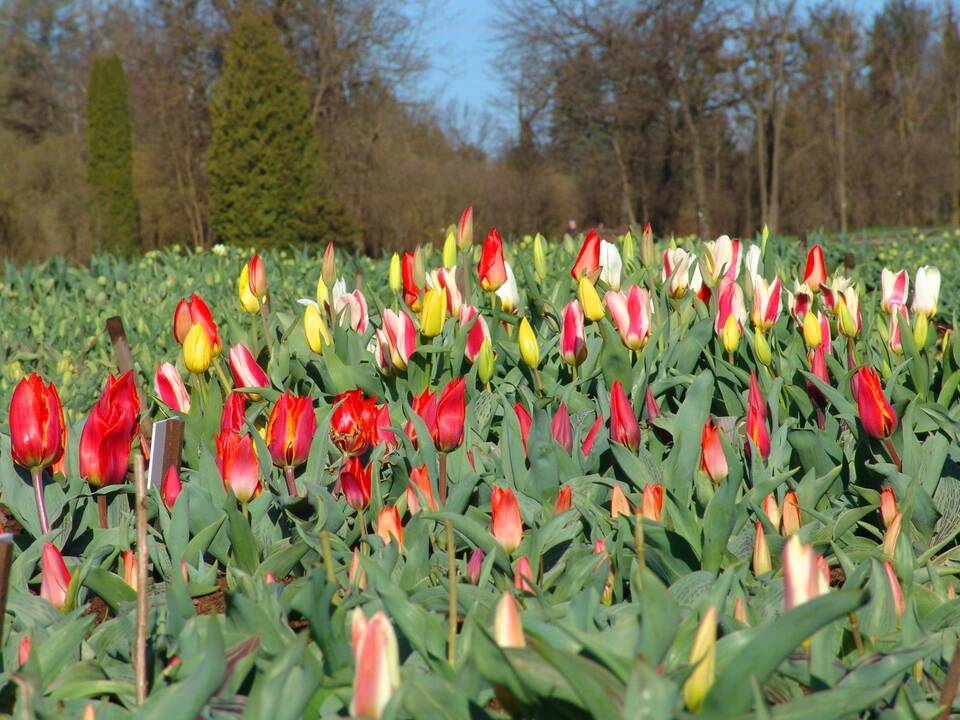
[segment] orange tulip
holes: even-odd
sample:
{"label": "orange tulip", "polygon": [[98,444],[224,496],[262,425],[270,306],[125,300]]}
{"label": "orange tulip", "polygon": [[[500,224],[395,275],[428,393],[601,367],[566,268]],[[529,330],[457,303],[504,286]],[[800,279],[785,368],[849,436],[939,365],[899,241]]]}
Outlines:
{"label": "orange tulip", "polygon": [[515,494],[510,488],[504,488],[494,485],[491,496],[492,534],[508,554],[514,552],[519,546],[522,540],[523,528],[519,507]]}
{"label": "orange tulip", "polygon": [[708,475],[713,483],[718,484],[727,477],[729,470],[720,435],[720,430],[714,423],[711,416],[706,422],[703,428],[702,437],[701,469]]}
{"label": "orange tulip", "polygon": [[503,244],[499,232],[494,228],[489,232],[484,241],[480,258],[477,269],[481,287],[485,292],[493,292],[499,289],[507,280],[507,276],[503,253]]}

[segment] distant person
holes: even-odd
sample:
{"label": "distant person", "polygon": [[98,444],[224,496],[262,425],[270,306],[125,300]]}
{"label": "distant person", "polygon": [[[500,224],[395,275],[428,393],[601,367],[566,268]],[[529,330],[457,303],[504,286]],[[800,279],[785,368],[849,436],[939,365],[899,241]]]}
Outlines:
{"label": "distant person", "polygon": [[577,221],[571,218],[568,222],[567,227],[565,232],[572,237],[576,236],[577,232],[578,232],[577,227]]}

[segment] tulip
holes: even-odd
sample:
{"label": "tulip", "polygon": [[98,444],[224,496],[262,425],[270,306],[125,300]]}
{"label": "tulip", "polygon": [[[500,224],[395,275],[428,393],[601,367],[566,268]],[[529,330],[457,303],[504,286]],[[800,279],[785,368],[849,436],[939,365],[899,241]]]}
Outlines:
{"label": "tulip", "polygon": [[28,469],[35,470],[50,466],[62,457],[65,447],[65,425],[61,402],[54,384],[45,385],[39,375],[35,373],[20,381],[14,390],[10,403],[9,422],[12,457],[15,463]]}
{"label": "tulip", "polygon": [[442,257],[443,267],[448,270],[455,268],[457,261],[457,245],[456,236],[451,227],[447,233],[442,250]]}
{"label": "tulip", "polygon": [[598,434],[605,424],[605,419],[602,414],[598,414],[597,418],[584,438],[581,447],[581,451],[584,457],[588,457],[592,451],[593,445]]}
{"label": "tulip", "polygon": [[785,610],[788,611],[806,602],[829,592],[829,570],[824,559],[816,554],[811,546],[802,544],[795,534],[784,545],[783,560],[785,595]]}
{"label": "tulip", "polygon": [[[419,396],[415,396],[411,404],[414,413],[420,416],[432,438],[432,433],[437,421],[436,417],[437,407],[437,395],[427,388]],[[414,447],[417,447],[418,440],[412,420],[408,420],[405,427],[405,434],[413,440]]]}
{"label": "tulip", "polygon": [[746,288],[752,297],[755,295],[759,282],[762,278],[760,271],[760,264],[762,257],[762,251],[760,247],[751,243],[744,254],[744,262],[746,266],[745,281]]}
{"label": "tulip", "polygon": [[905,305],[909,290],[909,277],[906,270],[902,269],[895,273],[884,267],[881,274],[881,289],[882,293],[881,304],[881,309],[886,313],[891,313],[894,306]]}
{"label": "tulip", "polygon": [[535,594],[534,579],[534,575],[529,560],[526,556],[521,556],[514,568],[514,586],[518,591]]}
{"label": "tulip", "polygon": [[822,327],[818,317],[808,310],[803,321],[803,335],[807,348],[814,349],[820,346],[823,340]]}
{"label": "tulip", "polygon": [[744,304],[742,290],[736,282],[723,280],[720,287],[718,301],[718,311],[715,320],[715,333],[726,338],[727,333],[734,333],[734,325],[737,335],[737,342],[739,342],[739,335],[746,320],[746,312]]}
{"label": "tulip", "polygon": [[612,383],[610,398],[610,434],[612,440],[625,446],[635,453],[640,441],[640,427],[631,403],[624,391],[620,381],[616,380]]}
{"label": "tulip", "polygon": [[258,460],[252,436],[229,431],[220,433],[217,437],[217,449],[216,464],[221,476],[225,489],[229,488],[243,506],[258,496],[262,491]]}
{"label": "tulip", "polygon": [[367,345],[367,350],[374,356],[377,367],[384,375],[392,375],[396,369],[394,366],[390,353],[390,343],[386,333],[380,328],[375,328],[373,335]]}
{"label": "tulip", "polygon": [[473,206],[467,206],[463,211],[457,225],[457,245],[460,250],[467,250],[473,245]]}
{"label": "tulip", "polygon": [[167,509],[172,510],[178,497],[182,490],[182,485],[178,470],[176,466],[170,465],[161,485],[161,497]]}
{"label": "tulip", "polygon": [[578,282],[578,299],[583,310],[585,318],[590,321],[598,321],[604,317],[604,310],[599,296],[593,283],[586,277],[582,276]]}
{"label": "tulip", "polygon": [[578,301],[574,300],[565,307],[563,314],[563,324],[561,332],[561,354],[564,361],[575,368],[585,361],[587,353],[583,311]]}
{"label": "tulip", "polygon": [[695,295],[704,305],[708,304],[712,294],[711,288],[703,281],[698,260],[693,266],[693,270],[690,279],[689,287],[693,291]]}
{"label": "tulip", "polygon": [[781,522],[781,532],[785,535],[791,535],[798,532],[802,524],[801,515],[796,492],[791,490],[785,494],[782,505]]}
{"label": "tulip", "polygon": [[895,430],[897,423],[897,416],[885,396],[876,371],[869,367],[862,367],[856,372],[857,384],[857,391],[856,396],[859,417],[866,433],[875,438],[889,438]]}
{"label": "tulip", "polygon": [[384,444],[388,451],[397,448],[399,443],[395,433],[390,429],[393,423],[389,413],[389,407],[386,403],[376,408],[375,403],[375,399],[371,398],[369,402],[374,403],[375,408],[374,418],[373,422],[368,424],[367,431],[369,444],[373,446]]}
{"label": "tulip", "polygon": [[238,281],[238,290],[241,307],[247,314],[256,314],[266,299],[267,289],[267,281],[264,263],[259,255],[254,255],[251,259],[242,269]]}
{"label": "tulip", "polygon": [[683,695],[685,704],[692,712],[696,712],[700,709],[709,690],[715,682],[716,663],[717,610],[711,605],[704,614],[698,626],[690,656],[690,666],[694,668],[692,672],[683,685]]}
{"label": "tulip", "polygon": [[406,252],[402,258],[402,268],[403,300],[414,313],[419,312],[421,303],[421,291],[415,280],[415,258],[413,253]]}
{"label": "tulip", "polygon": [[316,297],[315,302],[320,309],[324,309],[325,312],[329,312],[330,302],[330,292],[321,275],[321,276],[318,280],[316,288]]}
{"label": "tulip", "polygon": [[820,285],[821,300],[824,306],[829,312],[835,316],[839,316],[839,309],[838,305],[843,295],[852,285],[852,280],[841,276],[836,276],[828,283],[824,283]]}
{"label": "tulip", "polygon": [[348,573],[348,581],[351,586],[355,586],[362,590],[366,588],[366,572],[361,568],[359,550],[355,547],[352,554],[351,562]]}
{"label": "tulip", "polygon": [[509,262],[505,262],[506,281],[495,291],[501,307],[506,312],[513,312],[518,309],[520,302],[519,290],[515,276],[511,266]]}
{"label": "tulip", "polygon": [[525,317],[521,320],[518,332],[518,343],[522,361],[531,369],[537,369],[540,359],[540,351],[536,336],[527,318]]}
{"label": "tulip", "polygon": [[778,321],[781,309],[781,283],[778,276],[769,284],[762,278],[758,276],[753,280],[754,288],[752,312],[752,321],[756,329],[767,331]]}
{"label": "tulip", "polygon": [[491,533],[507,554],[512,554],[521,544],[523,533],[523,526],[518,503],[513,490],[494,485],[491,494]]}
{"label": "tulip", "polygon": [[367,720],[379,720],[392,696],[400,684],[398,647],[394,630],[387,616],[380,610],[368,620],[358,607],[351,615],[351,638],[355,663],[352,700],[350,706],[350,716]]}
{"label": "tulip", "polygon": [[553,417],[551,424],[551,433],[555,441],[568,453],[572,451],[572,427],[570,421],[568,409],[565,403],[561,402]]}
{"label": "tulip", "polygon": [[885,560],[883,564],[885,573],[891,592],[895,613],[898,619],[902,617],[906,609],[906,603],[902,589],[893,567],[889,560]]}
{"label": "tulip", "polygon": [[384,309],[382,315],[383,327],[388,343],[390,357],[393,367],[399,370],[406,370],[416,347],[416,330],[413,321],[407,313],[401,310],[396,312],[390,309]]}
{"label": "tulip", "polygon": [[457,276],[456,265],[450,269],[442,268],[438,269],[427,275],[426,281],[428,288],[445,290],[446,294],[446,303],[448,316],[453,316],[457,315],[462,304],[462,293],[457,282]]}
{"label": "tulip", "polygon": [[409,478],[410,484],[407,489],[406,493],[407,499],[407,505],[412,516],[421,510],[419,490],[426,500],[428,509],[433,512],[437,511],[437,506],[433,496],[430,478],[427,470],[427,466],[423,465],[412,469]]}
{"label": "tulip", "polygon": [[137,431],[137,417],[139,413],[139,401],[133,381],[132,370],[115,380],[111,374],[100,398],[91,410],[82,430],[79,451],[80,476],[94,487],[117,484],[125,480],[129,459],[131,443]]}
{"label": "tulip", "polygon": [[615,519],[621,515],[629,518],[632,514],[629,502],[620,486],[615,484],[612,491],[610,509],[611,519]]}
{"label": "tulip", "polygon": [[600,245],[600,256],[599,260],[601,268],[600,275],[600,280],[604,282],[612,290],[617,292],[620,288],[622,267],[623,265],[621,255],[615,244],[607,241],[601,240]]}
{"label": "tulip", "polygon": [[714,484],[718,484],[728,476],[728,466],[720,435],[720,430],[714,423],[712,417],[709,417],[703,427],[701,442],[702,449],[700,467],[710,478]]}
{"label": "tulip", "polygon": [[135,593],[137,589],[136,554],[130,549],[122,551],[123,573],[123,580]]}
{"label": "tulip", "polygon": [[[641,260],[644,266],[648,267],[653,263],[654,255],[653,235],[651,225],[648,221],[644,226],[641,237]],[[632,257],[633,253],[632,244],[632,235],[628,229],[624,241],[624,249],[628,257]],[[626,252],[629,248],[629,253]]]}
{"label": "tulip", "polygon": [[269,388],[271,384],[266,372],[259,366],[249,350],[241,342],[231,348],[228,356],[229,364],[236,388]]}
{"label": "tulip", "polygon": [[893,488],[883,488],[880,494],[880,509],[883,522],[885,527],[889,527],[898,511],[896,497]]}
{"label": "tulip", "polygon": [[675,299],[683,298],[690,285],[690,277],[689,268],[691,263],[696,261],[685,250],[680,248],[664,249],[663,258],[663,267],[661,279],[665,284],[669,280],[668,293]]}
{"label": "tulip", "polygon": [[316,303],[309,303],[305,305],[303,321],[304,332],[308,345],[313,352],[320,353],[324,347],[332,346],[333,342],[326,322],[324,319],[319,307]]}
{"label": "tulip", "polygon": [[[759,387],[755,373],[751,371],[751,380],[749,393],[746,426],[748,436],[764,460],[768,458],[770,451],[770,438],[766,423],[767,407]],[[747,447],[748,453],[751,446],[748,443]]]}
{"label": "tulip", "polygon": [[584,274],[594,283],[600,271],[600,238],[594,230],[590,230],[584,240],[575,262],[571,270],[571,277],[577,282]]}
{"label": "tulip", "polygon": [[635,352],[639,352],[646,344],[651,332],[651,322],[653,311],[653,306],[648,290],[640,288],[636,285],[632,285],[626,294],[609,290],[604,297],[613,320],[619,332],[624,345]]}
{"label": "tulip", "polygon": [[768,518],[770,522],[775,529],[780,527],[780,512],[775,498],[771,493],[765,496],[763,503],[763,509],[764,513]]}
{"label": "tulip", "polygon": [[923,266],[917,269],[915,283],[914,298],[912,306],[913,312],[917,315],[922,315],[931,319],[936,315],[941,281],[940,271],[936,267],[930,266]]}
{"label": "tulip", "polygon": [[316,429],[316,415],[310,398],[291,395],[287,389],[275,403],[266,426],[266,440],[274,466],[291,468],[301,465],[306,461]]}
{"label": "tulip", "polygon": [[516,602],[512,594],[508,591],[503,594],[496,607],[494,619],[494,637],[496,644],[502,648],[522,648],[526,645],[523,633],[523,629]]}
{"label": "tulip", "polygon": [[558,492],[553,509],[555,514],[559,514],[567,511],[572,508],[572,487],[568,484],[564,484]]}
{"label": "tulip", "polygon": [[437,451],[448,453],[460,446],[463,440],[466,403],[465,398],[465,381],[462,377],[451,380],[444,389],[437,401],[436,410],[436,426],[430,428]]}
{"label": "tulip", "polygon": [[192,374],[202,374],[208,369],[212,361],[214,353],[207,334],[198,322],[192,326],[183,343],[182,349],[185,366]]}
{"label": "tulip", "polygon": [[[888,344],[891,350],[897,354],[902,354],[902,347],[901,324],[905,325],[909,328],[909,321],[908,312],[905,305],[894,305],[890,313],[888,320],[888,333],[889,339]],[[904,321],[901,323],[901,317]]]}
{"label": "tulip", "polygon": [[821,284],[826,282],[827,276],[823,251],[819,245],[814,245],[809,251],[807,259],[803,282],[814,294],[818,293]]}
{"label": "tulip", "polygon": [[345,460],[340,470],[338,478],[339,487],[347,503],[356,510],[360,510],[368,506],[371,498],[371,472],[369,467],[364,467],[359,458],[354,455]]}
{"label": "tulip", "polygon": [[659,522],[661,517],[663,504],[663,487],[661,483],[651,483],[644,486],[642,494],[641,514],[643,518],[653,521]]}
{"label": "tulip", "polygon": [[533,255],[534,269],[538,279],[541,283],[545,278],[547,273],[546,260],[546,255],[544,247],[546,241],[540,233],[537,233],[534,238],[533,251]]}
{"label": "tulip", "polygon": [[504,262],[502,239],[498,231],[493,227],[484,240],[477,270],[481,287],[485,292],[493,292],[500,288],[508,279]]}
{"label": "tulip", "polygon": [[344,453],[350,455],[363,453],[367,446],[368,436],[363,421],[364,400],[362,391],[359,388],[339,394],[334,400],[335,408],[331,416],[330,425],[331,440]]}
{"label": "tulip", "polygon": [[244,394],[232,390],[227,396],[222,410],[221,417],[220,431],[223,432],[227,431],[238,432],[245,427],[245,418],[246,402]]}
{"label": "tulip", "polygon": [[60,550],[50,541],[44,543],[41,555],[41,583],[40,596],[59,610],[64,611],[68,609],[68,592],[71,582],[71,576],[65,564]]}
{"label": "tulip", "polygon": [[883,543],[883,552],[886,557],[891,558],[895,556],[896,545],[901,531],[902,521],[902,514],[897,510],[894,514],[887,528],[886,526]]}
{"label": "tulip", "polygon": [[758,576],[772,571],[772,562],[762,523],[756,520],[753,548],[752,564],[754,575]]}
{"label": "tulip", "polygon": [[647,421],[651,422],[660,416],[661,412],[660,408],[655,398],[649,385],[645,388],[645,405],[647,417]]}
{"label": "tulip", "polygon": [[391,258],[388,274],[388,285],[392,292],[398,293],[403,286],[401,266],[401,262],[399,254],[395,252]]}
{"label": "tulip", "polygon": [[519,402],[514,405],[514,410],[520,425],[521,433],[521,438],[523,446],[525,452],[527,452],[527,444],[529,431],[532,424],[532,419],[529,413],[523,405]]}
{"label": "tulip", "polygon": [[322,258],[321,275],[326,285],[331,286],[335,281],[337,274],[335,249],[332,241],[328,241],[323,254]]}
{"label": "tulip", "polygon": [[739,275],[741,263],[741,242],[737,240],[732,240],[726,235],[722,235],[715,241],[703,242],[703,269],[707,283],[711,287],[717,286],[721,279],[734,282]]}
{"label": "tulip", "polygon": [[[825,358],[824,346],[822,344],[807,355],[810,362],[811,374],[820,380],[825,384],[830,385],[830,379]],[[808,381],[807,386],[808,393],[815,404],[823,406],[826,400],[822,392],[812,381]]]}
{"label": "tulip", "polygon": [[348,294],[344,280],[340,279],[334,284],[331,294],[333,304],[334,316],[340,318],[341,325],[348,319],[351,328],[357,333],[362,334],[366,332],[368,325],[368,309],[366,299],[362,292],[358,288]]}
{"label": "tulip", "polygon": [[478,584],[484,561],[484,553],[479,547],[474,549],[468,561],[467,571],[471,581],[474,585]]}
{"label": "tulip", "polygon": [[483,344],[491,339],[487,324],[484,318],[474,306],[462,305],[460,311],[460,326],[468,326],[467,337],[465,348],[465,356],[471,363],[476,362]]}
{"label": "tulip", "polygon": [[430,289],[425,293],[420,316],[420,331],[426,338],[433,338],[441,333],[446,319],[447,303],[445,290]]}
{"label": "tulip", "polygon": [[859,298],[854,287],[847,288],[838,298],[836,305],[836,312],[838,319],[838,331],[844,336],[852,339],[857,337],[861,329],[862,325],[859,304]]}
{"label": "tulip", "polygon": [[195,324],[199,324],[206,335],[213,356],[219,355],[222,345],[217,327],[213,320],[209,309],[203,300],[194,292],[189,300],[181,299],[176,307],[174,315],[174,335],[178,344],[184,344],[189,333]]}
{"label": "tulip", "polygon": [[32,644],[30,635],[24,635],[21,640],[18,646],[18,664],[21,666],[25,665],[29,658]]}
{"label": "tulip", "polygon": [[489,339],[484,339],[479,353],[477,359],[477,377],[482,385],[488,386],[493,376],[496,366],[496,354],[493,350],[492,345]]}
{"label": "tulip", "polygon": [[737,597],[734,601],[734,618],[744,626],[749,626],[749,621],[746,606],[742,597]]}
{"label": "tulip", "polygon": [[173,410],[185,414],[189,414],[191,406],[190,396],[179,373],[171,363],[162,363],[157,366],[154,379],[154,388],[161,401]]}
{"label": "tulip", "polygon": [[381,510],[378,516],[376,533],[382,539],[385,544],[389,544],[395,539],[398,546],[402,551],[403,545],[403,528],[399,512],[396,506],[384,506]]}
{"label": "tulip", "polygon": [[788,307],[791,314],[801,326],[812,307],[812,291],[804,284],[795,283],[794,292],[788,292]]}

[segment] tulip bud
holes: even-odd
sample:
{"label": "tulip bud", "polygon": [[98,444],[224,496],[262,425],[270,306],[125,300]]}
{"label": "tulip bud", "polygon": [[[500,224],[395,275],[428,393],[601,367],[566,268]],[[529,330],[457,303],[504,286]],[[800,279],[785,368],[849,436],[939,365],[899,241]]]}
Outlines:
{"label": "tulip bud", "polygon": [[318,280],[316,290],[316,299],[317,303],[320,308],[327,308],[330,304],[330,295],[329,290],[323,279],[322,275]]}
{"label": "tulip bud", "polygon": [[266,426],[265,439],[274,465],[278,467],[295,467],[305,463],[317,428],[316,416],[310,397],[292,395],[287,389],[277,401],[272,409]]}
{"label": "tulip bud", "polygon": [[813,349],[817,348],[822,343],[822,332],[819,320],[812,312],[808,311],[804,317],[803,324],[803,334],[804,340],[808,348]]}
{"label": "tulip bud", "polygon": [[449,270],[455,267],[457,263],[457,244],[455,235],[453,229],[449,229],[444,242],[442,253],[442,259],[444,268]]}
{"label": "tulip bud", "polygon": [[554,504],[554,513],[557,514],[568,511],[572,508],[572,487],[568,484],[564,484],[560,489]]}
{"label": "tulip bud", "polygon": [[641,514],[645,518],[652,521],[659,522],[662,514],[663,498],[663,488],[661,483],[646,484],[643,489],[642,498]]}
{"label": "tulip bud", "polygon": [[477,368],[478,378],[483,385],[489,385],[494,373],[496,366],[496,355],[493,350],[489,339],[484,338],[477,359]]}
{"label": "tulip bud", "polygon": [[536,336],[527,318],[525,316],[521,321],[518,333],[518,343],[522,360],[529,368],[534,369],[538,367],[540,358],[540,354],[539,347]]}
{"label": "tulip bud", "polygon": [[304,333],[308,344],[311,350],[316,353],[320,353],[324,347],[332,346],[332,339],[328,327],[318,306],[311,304],[305,306],[303,322],[304,326]]}
{"label": "tulip bud", "polygon": [[324,283],[327,287],[331,287],[336,280],[337,276],[335,249],[332,242],[328,242],[323,255],[321,275]]}
{"label": "tulip bud", "polygon": [[775,497],[771,494],[766,495],[763,501],[763,509],[764,513],[768,518],[772,526],[776,529],[780,527],[780,511]]}
{"label": "tulip bud", "polygon": [[772,353],[768,342],[763,332],[755,328],[754,337],[754,347],[757,359],[764,367],[770,367],[772,360]]}
{"label": "tulip bud", "polygon": [[581,276],[578,282],[578,297],[586,319],[592,321],[598,321],[603,318],[605,313],[602,303],[594,285],[586,276]]}
{"label": "tulip bud", "polygon": [[462,213],[457,228],[457,245],[460,250],[467,250],[472,246],[473,240],[473,206],[467,206]]}
{"label": "tulip bud", "polygon": [[695,668],[684,684],[683,689],[684,700],[687,707],[694,712],[698,711],[702,705],[705,698],[715,679],[716,649],[717,617],[716,608],[711,606],[703,616],[697,630],[690,656],[690,665]]}
{"label": "tulip bud", "polygon": [[20,381],[14,390],[10,403],[9,424],[12,458],[18,465],[31,469],[46,467],[60,460],[64,453],[66,428],[61,402],[54,384],[45,385],[39,375],[35,373]]}
{"label": "tulip bud", "polygon": [[494,639],[501,648],[525,648],[525,642],[522,625],[516,602],[511,592],[505,591],[496,607],[494,621]]}
{"label": "tulip bud", "polygon": [[897,511],[897,506],[896,497],[893,489],[888,487],[883,489],[880,494],[880,508],[883,521],[885,527],[889,527],[892,522]]}
{"label": "tulip bud", "polygon": [[858,414],[865,431],[871,436],[877,438],[889,438],[895,430],[897,423],[897,416],[884,394],[879,378],[875,370],[869,367],[861,367],[856,374],[856,399],[858,407]]}
{"label": "tulip bud", "polygon": [[926,345],[928,333],[928,322],[927,315],[922,313],[917,313],[915,316],[913,330],[914,340],[917,348],[922,350]]}
{"label": "tulip bud", "polygon": [[632,266],[634,259],[635,252],[633,236],[629,229],[624,235],[622,241],[622,255],[625,264]]}
{"label": "tulip bud", "polygon": [[430,338],[437,336],[442,332],[447,310],[446,289],[431,288],[425,293],[422,305],[420,320],[420,330],[425,337]]}
{"label": "tulip bud", "polygon": [[21,640],[18,647],[18,663],[22,666],[28,661],[31,651],[32,642],[30,635],[24,635]]}
{"label": "tulip bud", "polygon": [[353,695],[350,706],[351,717],[379,720],[392,696],[400,684],[398,645],[392,625],[384,612],[378,611],[368,621],[360,608],[356,608],[350,618],[350,632],[355,663],[353,686]]}
{"label": "tulip bud", "polygon": [[521,556],[514,568],[514,585],[517,590],[535,595],[534,576],[529,559],[525,556]]}
{"label": "tulip bud", "polygon": [[161,489],[161,496],[165,506],[168,510],[172,510],[177,499],[182,490],[182,486],[177,467],[171,464],[162,482]]}
{"label": "tulip bud", "polygon": [[40,596],[62,611],[68,609],[68,591],[71,581],[71,576],[65,565],[61,552],[54,544],[48,541],[44,543],[41,555],[41,583]]}
{"label": "tulip bud", "polygon": [[654,261],[655,255],[652,230],[650,223],[646,223],[643,229],[641,240],[641,261],[645,267],[650,267]]}
{"label": "tulip bud", "polygon": [[895,613],[898,619],[902,617],[906,608],[905,598],[900,584],[893,567],[889,561],[884,561],[884,567],[885,573],[891,592]]}
{"label": "tulip bud", "polygon": [[376,531],[378,536],[382,539],[385,544],[389,544],[395,539],[398,546],[402,551],[403,545],[403,527],[398,510],[396,506],[384,506],[378,515]]}
{"label": "tulip bud", "polygon": [[182,347],[184,362],[189,372],[196,374],[202,374],[208,369],[212,361],[212,349],[207,335],[201,324],[195,322],[187,334]]}
{"label": "tulip bud", "polygon": [[632,514],[629,502],[620,486],[614,485],[611,497],[610,511],[611,513],[611,519],[616,519],[621,515],[629,518]]}
{"label": "tulip bud", "polygon": [[734,617],[736,620],[744,625],[749,625],[749,621],[747,613],[746,605],[742,597],[737,597],[734,601]]}
{"label": "tulip bud", "polygon": [[424,253],[423,249],[421,245],[417,245],[413,254],[413,278],[417,287],[424,287],[426,282],[426,275]]}
{"label": "tulip bud", "polygon": [[714,423],[711,416],[705,423],[702,430],[701,447],[701,468],[710,478],[715,486],[727,477],[729,469],[720,436],[720,430]]}
{"label": "tulip bud", "polygon": [[123,571],[123,579],[126,584],[136,592],[138,587],[137,583],[136,556],[134,552],[130,549],[122,551]]}
{"label": "tulip bud", "polygon": [[491,533],[505,551],[509,554],[514,552],[519,546],[522,540],[523,528],[519,507],[515,494],[510,488],[504,488],[494,485],[491,496]]}
{"label": "tulip bud", "polygon": [[772,571],[772,563],[762,523],[759,521],[755,521],[755,534],[753,548],[753,570],[755,577]]}
{"label": "tulip bud", "polygon": [[351,586],[355,586],[362,590],[366,589],[366,574],[361,566],[359,550],[355,547],[353,551],[350,567],[348,573],[348,581]]}
{"label": "tulip bud", "polygon": [[468,575],[475,586],[479,581],[484,559],[484,553],[478,546],[472,553],[468,562]]}
{"label": "tulip bud", "polygon": [[792,535],[799,531],[802,523],[800,510],[798,503],[798,499],[795,491],[788,491],[784,497],[782,506],[781,525],[781,532],[785,535]]}
{"label": "tulip bud", "polygon": [[722,340],[724,348],[727,353],[734,353],[739,346],[742,333],[739,323],[734,315],[730,314],[727,318],[723,328],[722,336]]}
{"label": "tulip bud", "polygon": [[883,551],[885,556],[892,559],[895,555],[896,545],[901,531],[902,519],[902,513],[896,512],[893,517],[884,534],[883,547]]}
{"label": "tulip bud", "polygon": [[533,247],[533,259],[535,272],[539,281],[543,282],[547,275],[547,271],[545,247],[545,240],[541,234],[537,233],[534,238]]}
{"label": "tulip bud", "polygon": [[391,291],[395,293],[399,292],[402,287],[402,278],[400,257],[398,253],[394,253],[391,258],[389,269],[388,281]]}

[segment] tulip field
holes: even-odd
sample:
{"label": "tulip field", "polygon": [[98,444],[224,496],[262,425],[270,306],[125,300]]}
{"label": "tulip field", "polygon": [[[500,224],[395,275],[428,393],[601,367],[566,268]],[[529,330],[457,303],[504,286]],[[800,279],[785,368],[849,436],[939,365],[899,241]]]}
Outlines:
{"label": "tulip field", "polygon": [[[960,302],[958,240],[953,230],[876,245],[825,238],[655,238],[649,227],[632,233],[504,239],[469,207],[442,242],[376,260],[333,250],[168,249],[130,258],[97,256],[84,268],[59,260],[4,271],[0,282],[0,604],[3,600],[0,714],[26,718],[593,718],[945,718],[959,712],[960,656],[960,339],[954,329]],[[113,316],[123,319],[125,342],[104,328]]]}

